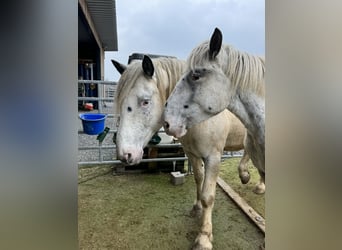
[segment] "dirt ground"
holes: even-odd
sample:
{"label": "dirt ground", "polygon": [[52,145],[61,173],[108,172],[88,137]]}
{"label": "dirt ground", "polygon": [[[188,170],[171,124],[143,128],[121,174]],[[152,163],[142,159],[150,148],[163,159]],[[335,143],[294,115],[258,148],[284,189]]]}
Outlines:
{"label": "dirt ground", "polygon": [[[79,170],[78,210],[79,232],[79,249],[107,249],[130,250],[159,249],[190,249],[199,229],[199,220],[190,216],[190,212],[195,198],[195,183],[192,175],[187,176],[184,184],[175,186],[170,183],[170,173],[113,175],[111,167],[98,167]],[[213,231],[214,237],[213,248],[221,250],[228,249],[258,249],[263,242],[265,236],[218,186],[217,188],[215,204],[213,212]],[[222,165],[220,175],[237,192],[259,213],[264,217],[264,195],[257,195],[251,192],[258,180],[257,172],[251,163],[249,167],[252,173],[251,183],[244,185],[240,184],[237,172],[237,166],[239,158],[225,160]]]}

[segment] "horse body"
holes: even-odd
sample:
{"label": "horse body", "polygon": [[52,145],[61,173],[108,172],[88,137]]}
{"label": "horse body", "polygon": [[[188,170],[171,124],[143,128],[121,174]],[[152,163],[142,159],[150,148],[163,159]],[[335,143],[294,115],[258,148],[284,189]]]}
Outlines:
{"label": "horse body", "polygon": [[[222,45],[222,33],[216,28],[209,42],[204,42],[194,49],[187,60],[187,69],[184,75],[180,79],[171,95],[168,99],[163,113],[165,131],[169,134],[177,137],[181,137],[187,134],[192,127],[199,123],[211,118],[226,108],[236,115],[246,128],[247,132],[245,144],[245,150],[251,158],[260,175],[260,182],[256,187],[254,191],[260,194],[265,192],[265,78],[264,80],[265,66],[264,59],[260,57],[250,55],[239,51],[227,45]],[[201,227],[201,236],[196,239],[197,249],[211,249],[211,233],[208,234],[207,227]],[[206,197],[210,202],[210,197]]]}
{"label": "horse body", "polygon": [[166,107],[164,111],[164,127],[167,133],[176,136],[184,136],[191,127],[200,122],[202,122],[227,108],[238,117],[247,129],[247,134],[245,148],[251,158],[253,163],[258,170],[260,175],[260,182],[255,189],[255,193],[264,193],[265,189],[265,85],[264,75],[265,71],[264,59],[260,57],[250,55],[239,51],[227,45],[222,45],[222,33],[216,28],[209,42],[204,42],[194,49],[190,55],[187,62],[187,71],[179,81],[170,97],[168,98]]}
{"label": "horse body", "polygon": [[[179,138],[179,140],[182,144],[184,149],[191,152],[199,151],[198,157],[204,158],[210,155],[211,152],[207,149],[210,144],[210,148],[214,148],[222,153],[222,150],[229,151],[238,151],[243,149],[243,139],[246,134],[246,129],[242,125],[240,121],[234,115],[227,110],[225,110],[214,116],[206,122],[199,123],[195,125],[190,129],[189,129],[187,134]],[[221,122],[225,120],[232,122]],[[224,141],[223,138],[227,138]]]}
{"label": "horse body", "polygon": [[[186,68],[185,62],[176,59],[164,58],[151,59],[145,56],[142,62],[134,62],[127,67],[115,61],[111,61],[121,74],[116,97],[118,111],[120,115],[120,123],[118,128],[116,144],[119,158],[130,165],[137,164],[141,161],[143,149],[151,138],[162,126],[162,116],[166,100],[173,90],[176,83]],[[206,237],[212,238],[212,225],[211,218],[215,195],[216,183],[223,150],[240,150],[244,148],[244,141],[246,134],[246,130],[242,123],[228,110],[224,110],[206,121],[197,124],[188,130],[187,134],[179,138],[184,150],[193,168],[197,191],[197,196],[192,212],[201,216],[201,231],[195,242],[195,248],[206,244],[209,250],[212,243],[203,243]],[[245,151],[238,168],[242,183],[246,183],[250,180],[246,164],[249,158]]]}

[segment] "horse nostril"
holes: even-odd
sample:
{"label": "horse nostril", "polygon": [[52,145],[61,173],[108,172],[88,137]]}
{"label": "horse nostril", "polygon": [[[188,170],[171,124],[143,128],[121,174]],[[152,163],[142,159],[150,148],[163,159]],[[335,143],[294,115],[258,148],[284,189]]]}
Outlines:
{"label": "horse nostril", "polygon": [[169,129],[170,126],[168,122],[166,120],[164,123],[164,127],[167,129]]}
{"label": "horse nostril", "polygon": [[127,155],[128,158],[126,159],[131,159],[132,155],[133,154],[129,153]]}

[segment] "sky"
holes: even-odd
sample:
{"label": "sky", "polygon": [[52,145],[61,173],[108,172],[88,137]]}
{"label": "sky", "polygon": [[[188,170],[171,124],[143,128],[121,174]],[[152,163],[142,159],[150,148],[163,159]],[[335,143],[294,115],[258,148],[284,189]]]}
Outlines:
{"label": "sky", "polygon": [[210,38],[216,26],[223,32],[223,43],[229,44],[240,50],[259,55],[265,55],[265,4],[264,0],[116,0],[117,29],[118,35],[118,51],[112,52],[105,52],[104,79],[110,81],[117,81],[120,75],[112,65],[111,58],[123,64],[127,64],[129,56],[134,53],[142,53],[174,56],[180,59],[186,60],[192,49],[204,41]]}

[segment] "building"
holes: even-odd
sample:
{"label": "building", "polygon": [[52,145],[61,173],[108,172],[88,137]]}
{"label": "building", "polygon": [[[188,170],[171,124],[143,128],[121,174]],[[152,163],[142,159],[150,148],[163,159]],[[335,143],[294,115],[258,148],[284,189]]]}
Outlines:
{"label": "building", "polygon": [[[117,29],[115,0],[79,0],[78,3],[78,76],[79,80],[104,80],[104,55],[105,51],[117,51],[118,49]],[[98,86],[94,84],[79,84],[79,96],[93,97],[97,97],[99,92]],[[82,102],[79,102],[79,108],[82,107]],[[94,108],[96,108],[97,102],[94,103]]]}

